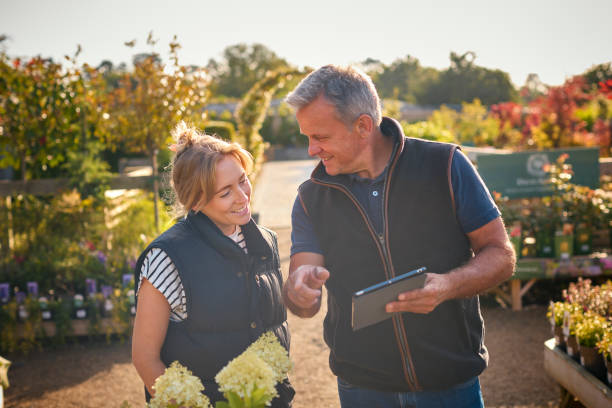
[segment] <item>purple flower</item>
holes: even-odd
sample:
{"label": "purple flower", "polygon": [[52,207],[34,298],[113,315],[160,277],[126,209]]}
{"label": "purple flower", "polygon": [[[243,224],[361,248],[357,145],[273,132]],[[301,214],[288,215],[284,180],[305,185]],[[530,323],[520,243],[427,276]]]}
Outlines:
{"label": "purple flower", "polygon": [[0,302],[8,302],[8,301],[10,297],[10,287],[9,283],[0,283]]}
{"label": "purple flower", "polygon": [[15,296],[17,303],[21,304],[22,303],[24,302],[26,298],[26,294],[24,292],[20,291],[18,292],[17,292]]}
{"label": "purple flower", "polygon": [[31,282],[27,282],[27,290],[28,294],[34,296],[32,297],[37,297],[38,295],[38,283],[33,281]]}
{"label": "purple flower", "polygon": [[126,287],[131,284],[133,278],[132,274],[123,274],[122,277],[122,283],[123,287]]}
{"label": "purple flower", "polygon": [[97,292],[96,283],[95,279],[87,278],[86,281],[86,293],[88,296],[96,293]]}
{"label": "purple flower", "polygon": [[101,288],[101,292],[103,296],[105,299],[109,297],[111,297],[110,296],[112,292],[112,287],[109,285],[102,285]]}
{"label": "purple flower", "polygon": [[97,251],[96,254],[97,259],[104,265],[105,263],[106,265],[107,257],[102,251],[101,251]]}

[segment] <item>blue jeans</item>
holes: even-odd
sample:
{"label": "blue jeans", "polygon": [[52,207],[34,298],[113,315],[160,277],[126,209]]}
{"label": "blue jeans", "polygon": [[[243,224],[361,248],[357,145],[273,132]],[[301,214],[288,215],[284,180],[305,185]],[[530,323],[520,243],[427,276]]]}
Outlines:
{"label": "blue jeans", "polygon": [[339,396],[342,408],[484,408],[478,376],[470,380],[446,390],[438,391],[404,392],[385,392],[356,387],[338,378],[338,386]]}

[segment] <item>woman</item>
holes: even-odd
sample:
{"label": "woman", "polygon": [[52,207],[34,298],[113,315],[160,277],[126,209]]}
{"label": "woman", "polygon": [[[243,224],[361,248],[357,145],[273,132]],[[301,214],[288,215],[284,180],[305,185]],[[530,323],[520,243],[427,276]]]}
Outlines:
{"label": "woman", "polygon": [[[223,398],[213,378],[230,360],[238,355],[265,331],[272,330],[288,350],[290,341],[285,310],[281,300],[282,279],[276,237],[273,232],[255,224],[250,213],[251,186],[247,174],[252,165],[251,156],[236,143],[229,143],[211,136],[201,134],[182,123],[172,132],[176,142],[171,167],[172,186],[184,217],[154,240],[140,256],[135,269],[137,296],[138,301],[133,334],[132,361],[145,385],[147,401],[154,392],[152,385],[170,363],[177,360],[201,379],[207,396],[214,402]],[[277,385],[279,396],[273,400],[272,407],[288,407],[294,393],[289,381]]]}

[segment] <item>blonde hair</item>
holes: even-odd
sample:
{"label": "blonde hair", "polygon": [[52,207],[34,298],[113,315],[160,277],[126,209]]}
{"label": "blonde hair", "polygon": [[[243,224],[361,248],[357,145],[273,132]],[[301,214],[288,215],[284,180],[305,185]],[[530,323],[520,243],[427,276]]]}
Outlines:
{"label": "blonde hair", "polygon": [[203,134],[181,121],[171,133],[175,141],[173,146],[174,154],[171,161],[171,183],[176,200],[175,205],[176,215],[183,215],[200,203],[206,204],[214,194],[216,165],[224,156],[231,155],[238,160],[247,174],[251,171],[253,160],[251,155],[237,143],[230,143],[211,135]]}

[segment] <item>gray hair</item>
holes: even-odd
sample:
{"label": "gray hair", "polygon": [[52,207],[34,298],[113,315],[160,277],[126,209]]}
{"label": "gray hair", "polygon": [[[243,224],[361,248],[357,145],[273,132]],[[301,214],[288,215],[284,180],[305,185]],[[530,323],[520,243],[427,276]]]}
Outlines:
{"label": "gray hair", "polygon": [[380,100],[375,87],[370,77],[359,69],[351,66],[343,67],[332,65],[326,65],[309,74],[300,83],[285,99],[286,103],[297,111],[309,104],[322,94],[335,108],[340,120],[349,126],[362,114],[367,114],[372,118],[376,126],[380,125],[382,116]]}

